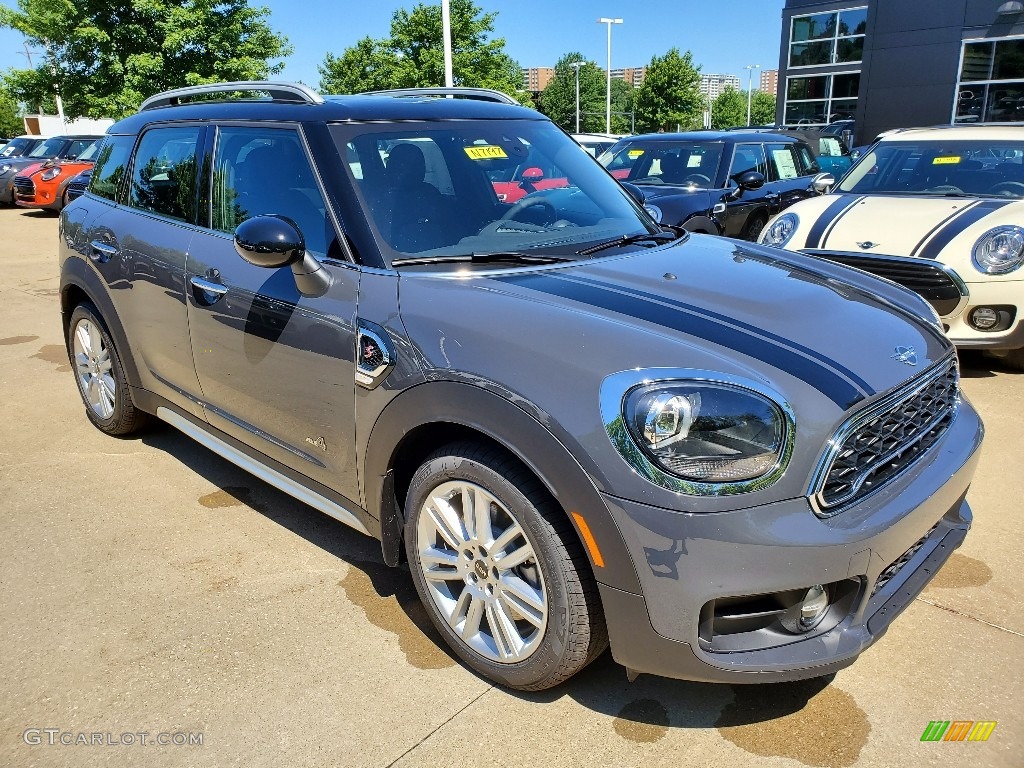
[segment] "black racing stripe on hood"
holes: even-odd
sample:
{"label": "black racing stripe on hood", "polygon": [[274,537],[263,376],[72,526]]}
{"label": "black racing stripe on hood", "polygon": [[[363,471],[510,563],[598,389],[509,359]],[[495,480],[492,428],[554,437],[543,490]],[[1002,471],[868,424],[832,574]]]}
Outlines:
{"label": "black racing stripe on hood", "polygon": [[806,240],[805,247],[810,248],[819,248],[822,237],[829,225],[849,207],[853,206],[861,198],[839,195],[818,217],[812,226]]}
{"label": "black racing stripe on hood", "polygon": [[957,236],[967,228],[994,212],[1008,205],[1011,201],[985,200],[977,205],[965,210],[963,214],[952,219],[920,250],[920,258],[937,259],[943,249]]}
{"label": "black racing stripe on hood", "polygon": [[[672,298],[618,285],[612,285],[615,290],[648,300],[671,305],[678,308],[736,328],[759,337],[763,337],[781,347],[789,349],[816,360],[828,368],[837,372],[855,384],[867,395],[873,395],[877,393],[862,377],[833,359],[819,352],[761,328],[738,320],[738,319]],[[608,288],[608,284],[581,276],[566,274],[558,276],[564,279],[585,283],[595,287]],[[796,265],[791,266],[794,271],[808,272]]]}
{"label": "black racing stripe on hood", "polygon": [[756,335],[687,309],[667,305],[661,296],[650,299],[629,295],[613,284],[593,285],[574,280],[533,273],[533,274],[496,276],[491,279],[590,305],[667,328],[726,347],[794,375],[822,393],[845,411],[864,398],[864,394],[850,382],[825,365],[790,348],[780,346],[772,342],[761,332]]}
{"label": "black racing stripe on hood", "polygon": [[909,255],[915,257],[919,256],[919,252],[928,240],[951,221],[956,218],[962,215],[972,207],[977,205],[979,201],[973,201],[966,206],[953,211],[952,213],[945,217],[927,232],[915,246],[911,251]]}

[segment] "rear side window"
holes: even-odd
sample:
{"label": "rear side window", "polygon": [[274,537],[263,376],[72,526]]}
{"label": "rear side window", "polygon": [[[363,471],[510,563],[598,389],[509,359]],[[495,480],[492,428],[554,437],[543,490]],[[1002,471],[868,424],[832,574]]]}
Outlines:
{"label": "rear side window", "polygon": [[124,176],[135,140],[135,136],[108,136],[103,141],[99,149],[91,178],[89,189],[95,195],[111,200],[116,200],[118,191]]}
{"label": "rear side window", "polygon": [[787,180],[796,178],[802,175],[799,160],[794,150],[796,145],[790,144],[768,144],[767,147],[773,173],[776,180]]}
{"label": "rear side window", "polygon": [[195,221],[196,197],[196,149],[201,129],[197,127],[169,127],[153,129],[143,135],[136,152],[129,189],[128,202],[130,206],[172,218],[191,222]]}

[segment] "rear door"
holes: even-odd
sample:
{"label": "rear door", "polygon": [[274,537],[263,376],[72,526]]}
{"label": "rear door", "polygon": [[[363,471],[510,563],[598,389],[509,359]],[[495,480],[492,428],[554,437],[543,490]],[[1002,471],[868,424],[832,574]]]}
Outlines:
{"label": "rear door", "polygon": [[812,179],[818,172],[818,167],[809,148],[802,142],[770,142],[765,144],[770,168],[770,180],[767,185],[771,216],[796,202],[816,195],[811,186]]}

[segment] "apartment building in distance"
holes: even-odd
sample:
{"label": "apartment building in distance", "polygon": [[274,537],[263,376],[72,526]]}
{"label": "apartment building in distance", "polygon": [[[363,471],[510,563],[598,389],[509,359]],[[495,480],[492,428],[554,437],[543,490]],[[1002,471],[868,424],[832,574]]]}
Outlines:
{"label": "apartment building in distance", "polygon": [[552,67],[534,67],[530,68],[522,68],[524,89],[535,94],[540,93],[554,77],[556,70]]}
{"label": "apartment building in distance", "polygon": [[760,83],[759,90],[772,96],[777,96],[778,78],[778,70],[774,69],[761,70],[760,77]]}
{"label": "apartment building in distance", "polygon": [[621,79],[631,83],[635,87],[639,87],[643,83],[647,67],[641,67],[611,69],[611,77],[614,79]]}
{"label": "apartment building in distance", "polygon": [[737,91],[741,91],[741,86],[739,77],[734,75],[720,74],[702,74],[700,76],[700,84],[699,89],[701,93],[712,100],[716,99],[723,91],[730,87]]}

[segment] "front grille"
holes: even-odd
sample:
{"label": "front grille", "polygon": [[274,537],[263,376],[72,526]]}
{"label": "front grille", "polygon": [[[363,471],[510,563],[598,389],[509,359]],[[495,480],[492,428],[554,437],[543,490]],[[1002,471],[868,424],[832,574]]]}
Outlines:
{"label": "front grille", "polygon": [[819,516],[830,516],[869,494],[907,469],[937,441],[953,421],[959,402],[958,371],[955,356],[945,360],[905,387],[848,420],[830,441],[831,449],[824,459],[815,484],[814,500]]}
{"label": "front grille", "polygon": [[872,256],[856,253],[806,250],[809,255],[859,269],[892,281],[917,293],[932,304],[942,317],[953,312],[967,293],[966,287],[954,272],[940,263],[926,259],[888,256]]}
{"label": "front grille", "polygon": [[82,195],[89,188],[87,183],[82,184],[72,183],[67,186],[66,198],[70,201],[76,199]]}
{"label": "front grille", "polygon": [[872,597],[878,592],[885,587],[914,556],[938,527],[937,522],[929,531],[916,542],[902,555],[885,569],[879,576],[871,592]]}
{"label": "front grille", "polygon": [[19,199],[26,202],[34,202],[35,198],[35,187],[30,177],[24,176],[15,176],[13,187],[15,196]]}

